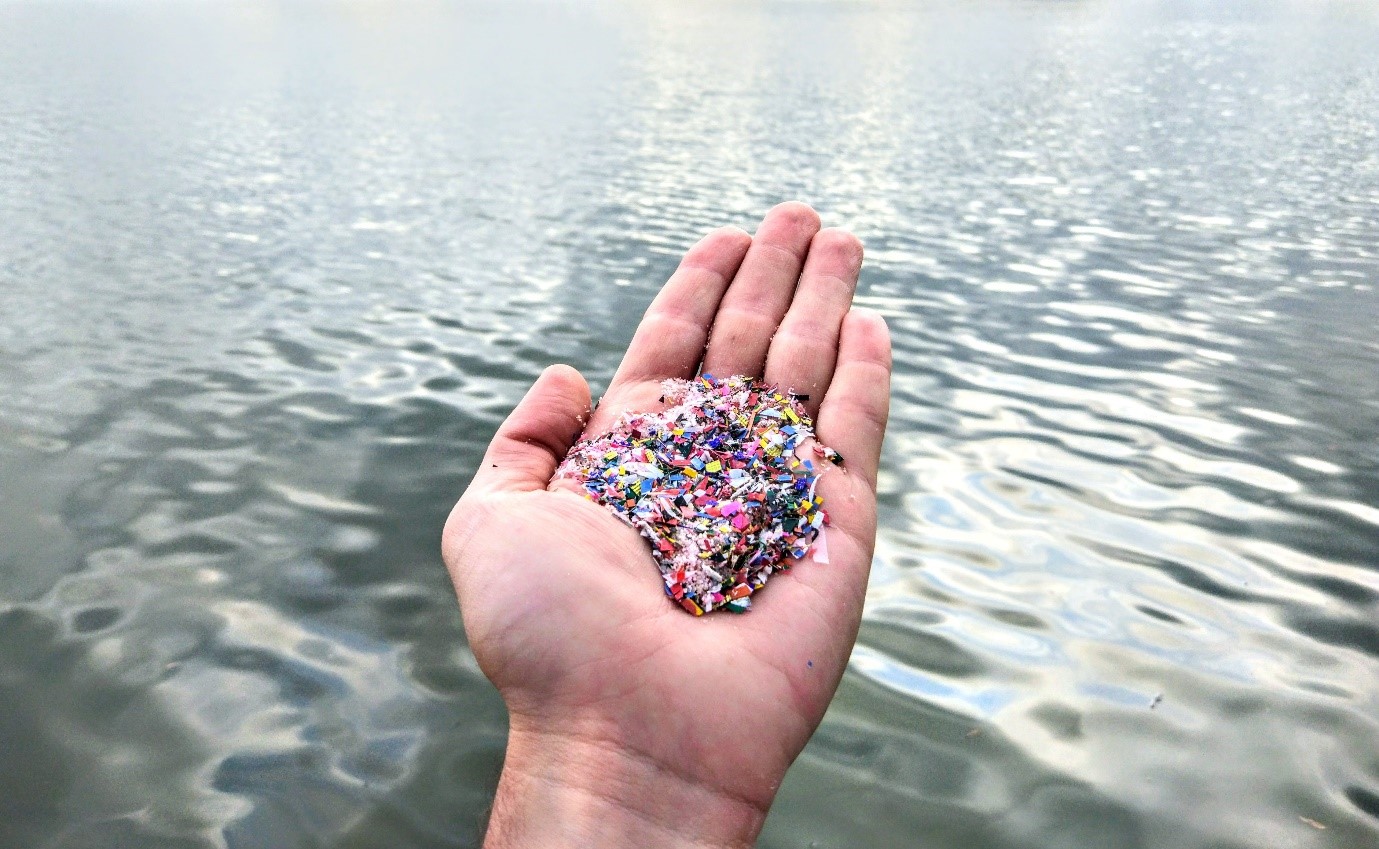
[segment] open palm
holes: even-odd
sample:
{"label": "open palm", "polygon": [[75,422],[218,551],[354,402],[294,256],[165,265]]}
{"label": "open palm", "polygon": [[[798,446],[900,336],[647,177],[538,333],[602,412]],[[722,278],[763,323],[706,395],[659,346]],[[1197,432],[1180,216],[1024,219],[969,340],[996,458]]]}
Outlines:
{"label": "open palm", "polygon": [[[885,325],[875,314],[850,309],[863,251],[847,232],[821,229],[811,208],[791,202],[771,210],[753,238],[735,228],[715,231],[694,246],[648,310],[599,408],[592,412],[588,386],[575,370],[560,365],[547,369],[498,431],[475,478],[447,522],[442,543],[474,654],[509,706],[513,736],[579,751],[581,758],[627,759],[688,789],[735,801],[765,813],[782,777],[824,715],[856,636],[875,535],[875,480],[888,403],[890,348]],[[577,438],[606,432],[622,412],[660,409],[661,381],[699,373],[750,375],[803,395],[820,440],[840,452],[846,465],[823,474],[818,484],[829,514],[827,565],[806,560],[761,590],[747,615],[690,616],[667,598],[647,542],[610,512],[577,494],[567,482],[550,483],[557,465]]]}

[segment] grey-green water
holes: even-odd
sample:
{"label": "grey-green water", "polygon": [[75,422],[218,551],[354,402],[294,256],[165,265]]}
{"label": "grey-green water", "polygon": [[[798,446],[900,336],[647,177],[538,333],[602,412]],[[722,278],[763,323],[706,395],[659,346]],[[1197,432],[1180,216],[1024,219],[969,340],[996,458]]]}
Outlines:
{"label": "grey-green water", "polygon": [[497,423],[543,365],[565,360],[605,384],[637,317],[686,245],[721,222],[749,226],[777,200],[806,199],[869,247],[860,301],[888,315],[898,355],[877,554],[862,635],[831,713],[781,790],[762,847],[1096,847],[1379,847],[1379,10],[1371,3],[1204,2],[628,2],[597,3],[9,3],[0,5],[0,837],[3,847],[473,847],[502,755],[505,715],[468,653],[436,549],[440,524]]}

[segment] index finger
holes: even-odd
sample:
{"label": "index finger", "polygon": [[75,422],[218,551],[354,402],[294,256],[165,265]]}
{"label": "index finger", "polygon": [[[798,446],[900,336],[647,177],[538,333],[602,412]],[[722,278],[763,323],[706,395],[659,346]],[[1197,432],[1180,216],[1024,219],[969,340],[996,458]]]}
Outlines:
{"label": "index finger", "polygon": [[688,251],[675,272],[648,308],[603,399],[596,408],[584,433],[599,434],[609,429],[618,415],[626,411],[651,409],[661,392],[660,383],[669,378],[689,379],[695,375],[703,358],[711,326],[722,298],[751,244],[751,236],[738,228],[724,227],[709,233]]}
{"label": "index finger", "polygon": [[711,324],[724,294],[742,262],[752,241],[750,234],[736,227],[724,227],[709,233],[689,250],[674,273],[648,308],[609,387],[610,395],[623,384],[676,378],[685,379],[695,376],[703,356]]}

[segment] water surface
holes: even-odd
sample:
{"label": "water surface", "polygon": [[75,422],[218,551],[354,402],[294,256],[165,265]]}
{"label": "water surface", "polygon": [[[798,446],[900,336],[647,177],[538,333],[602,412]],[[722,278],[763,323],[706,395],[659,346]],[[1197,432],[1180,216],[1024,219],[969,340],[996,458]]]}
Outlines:
{"label": "water surface", "polygon": [[128,3],[0,4],[0,845],[19,847],[475,846],[502,757],[505,714],[465,647],[456,606],[436,552],[440,525],[497,423],[545,364],[567,361],[604,386],[643,307],[696,236],[722,222],[749,226],[776,201],[799,197],[863,238],[869,252],[859,301],[886,314],[896,342],[893,424],[885,450],[878,549],[860,641],[830,715],[784,784],[762,847],[1211,847],[1379,847],[1379,238],[1379,11],[1367,3],[992,2]]}

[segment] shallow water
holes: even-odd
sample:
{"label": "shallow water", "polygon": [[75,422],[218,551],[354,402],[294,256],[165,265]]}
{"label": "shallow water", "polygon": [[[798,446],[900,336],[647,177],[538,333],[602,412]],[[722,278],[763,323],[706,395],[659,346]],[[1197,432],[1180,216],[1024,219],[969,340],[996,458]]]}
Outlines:
{"label": "shallow water", "polygon": [[114,2],[0,5],[0,845],[19,847],[474,846],[501,758],[503,708],[472,662],[436,551],[439,526],[497,423],[543,366],[565,360],[604,385],[638,316],[683,249],[712,225],[750,225],[777,200],[800,197],[864,238],[869,252],[859,301],[886,313],[896,342],[893,424],[885,449],[879,546],[859,645],[829,717],[785,782],[762,847],[1379,847],[1379,125],[1379,10],[1365,3],[687,3],[236,4]]}

